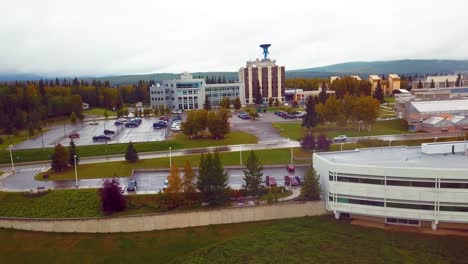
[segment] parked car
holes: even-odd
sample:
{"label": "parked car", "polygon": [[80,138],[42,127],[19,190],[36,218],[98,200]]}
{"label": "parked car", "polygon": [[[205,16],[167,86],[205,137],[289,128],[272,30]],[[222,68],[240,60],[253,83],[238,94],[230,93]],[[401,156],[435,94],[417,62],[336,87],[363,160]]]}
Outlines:
{"label": "parked car", "polygon": [[175,125],[177,126],[172,126],[171,129],[172,131],[177,132],[181,131],[181,126],[179,125]]}
{"label": "parked car", "polygon": [[333,141],[336,142],[346,142],[347,140],[347,136],[345,135],[340,135],[338,136],[333,138]]}
{"label": "parked car", "polygon": [[294,172],[295,170],[295,166],[291,164],[288,164],[286,168],[288,172]]}
{"label": "parked car", "polygon": [[157,123],[153,123],[153,128],[156,129],[162,129],[167,127],[167,124],[165,123],[159,122],[155,122]]}
{"label": "parked car", "polygon": [[76,132],[69,135],[70,140],[71,139],[73,139],[80,138],[80,134]]}
{"label": "parked car", "polygon": [[181,121],[182,119],[183,118],[179,115],[174,116],[172,117],[172,121]]}
{"label": "parked car", "polygon": [[111,135],[115,134],[115,131],[109,130],[105,129],[107,130],[104,130],[103,134],[104,132],[104,135]]}
{"label": "parked car", "polygon": [[166,179],[163,184],[163,191],[165,191],[168,187],[169,184],[168,179]]}
{"label": "parked car", "polygon": [[265,183],[267,187],[277,186],[277,184],[276,180],[274,176],[266,176],[266,178]]}
{"label": "parked car", "polygon": [[307,113],[304,111],[302,111],[297,113],[294,115],[298,118],[301,118],[305,116]]}
{"label": "parked car", "polygon": [[248,114],[244,113],[239,113],[238,117],[244,120],[249,119],[250,119],[250,116]]}
{"label": "parked car", "polygon": [[91,125],[98,125],[99,123],[99,122],[95,120],[88,123]]}
{"label": "parked car", "polygon": [[127,122],[125,125],[126,128],[134,128],[139,126],[139,124],[137,123],[131,122]]}
{"label": "parked car", "polygon": [[105,135],[101,135],[99,136],[95,136],[92,138],[94,142],[95,141],[106,141],[110,140],[110,137],[109,137]]}
{"label": "parked car", "polygon": [[125,121],[118,120],[114,122],[114,125],[119,126],[119,125],[123,125],[127,122]]}
{"label": "parked car", "polygon": [[169,121],[169,117],[165,116],[163,116],[158,119],[160,120]]}
{"label": "parked car", "polygon": [[299,185],[305,184],[304,183],[304,177],[300,176],[295,176],[296,181],[300,184]]}
{"label": "parked car", "polygon": [[136,118],[134,118],[130,119],[130,122],[137,123],[140,125],[142,123],[142,119],[138,117]]}
{"label": "parked car", "polygon": [[175,115],[176,114],[181,114],[182,112],[182,110],[172,110],[171,113]]}
{"label": "parked car", "polygon": [[286,175],[285,177],[284,175],[284,185],[287,186],[298,186],[299,184],[295,177],[290,175]]}
{"label": "parked car", "polygon": [[285,114],[281,116],[285,119],[294,119],[297,117],[295,115],[291,114]]}
{"label": "parked car", "polygon": [[137,181],[135,179],[131,179],[128,184],[126,189],[128,190],[126,191],[130,191],[135,192],[137,188]]}

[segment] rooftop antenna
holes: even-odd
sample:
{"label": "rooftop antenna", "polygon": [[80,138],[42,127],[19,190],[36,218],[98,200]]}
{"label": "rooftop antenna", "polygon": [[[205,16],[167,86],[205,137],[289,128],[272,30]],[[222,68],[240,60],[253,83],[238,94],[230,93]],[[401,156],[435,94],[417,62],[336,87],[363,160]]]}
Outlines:
{"label": "rooftop antenna", "polygon": [[263,49],[263,53],[264,57],[263,60],[268,60],[268,54],[269,56],[268,48],[272,45],[270,44],[262,44],[259,46]]}

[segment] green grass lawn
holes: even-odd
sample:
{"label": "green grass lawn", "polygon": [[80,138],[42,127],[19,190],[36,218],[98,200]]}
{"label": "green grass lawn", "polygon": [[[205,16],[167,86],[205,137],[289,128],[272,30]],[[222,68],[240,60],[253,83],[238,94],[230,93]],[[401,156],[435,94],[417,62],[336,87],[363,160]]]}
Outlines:
{"label": "green grass lawn", "polygon": [[[133,143],[138,152],[146,152],[168,150],[170,146],[173,149],[183,149],[230,145],[239,144],[250,144],[259,143],[255,135],[239,131],[232,131],[226,138],[217,140],[211,139],[197,139],[191,140],[183,134],[179,133],[172,139],[168,141],[141,142]],[[78,152],[80,157],[104,156],[106,155],[121,154],[125,153],[128,144],[124,143],[124,144],[93,145],[85,146],[77,146]],[[53,152],[52,148],[43,149],[14,150],[13,154],[15,162],[37,161],[45,160],[49,160]],[[10,155],[8,150],[0,151],[0,164],[9,163],[10,161]]]}
{"label": "green grass lawn", "polygon": [[[105,178],[114,176],[121,177],[126,177],[130,176],[133,169],[150,168],[169,168],[169,158],[156,158],[154,159],[149,159],[141,160],[135,163],[129,163],[125,161],[89,164],[78,165],[78,175],[80,179]],[[263,165],[272,164],[286,164],[290,162],[290,149],[271,149],[269,150],[261,150],[255,151]],[[56,173],[51,171],[44,173],[40,173],[34,177],[38,180],[66,180],[74,179],[75,176],[73,168],[61,173]],[[240,152],[224,152],[220,154],[222,159],[223,165],[240,165]],[[171,161],[182,168],[186,160],[190,161],[193,166],[198,166],[200,155],[196,154],[197,155],[190,155],[173,157]],[[311,153],[303,151],[299,148],[294,149],[294,157],[299,159],[294,162],[299,163],[307,163],[311,162]],[[248,151],[243,151],[243,163],[244,165],[248,155]],[[43,179],[42,174],[48,174],[50,178]]]}
{"label": "green grass lawn", "polygon": [[344,222],[336,222],[329,217],[309,217],[202,227],[134,233],[88,234],[33,232],[6,229],[0,229],[0,262],[5,263],[58,263],[220,263],[374,263],[463,263],[466,259],[466,247],[468,243],[467,238],[434,236],[385,231],[354,226]]}
{"label": "green grass lawn", "polygon": [[106,110],[109,117],[113,117],[116,116],[116,112],[108,109],[95,107],[88,110],[83,110],[83,114],[93,115],[97,116],[101,116],[104,117],[104,113]]}
{"label": "green grass lawn", "polygon": [[[375,122],[371,127],[371,131],[366,130],[364,131],[359,131],[355,129],[348,128],[328,127],[319,127],[312,130],[316,135],[323,133],[327,135],[327,137],[332,138],[336,136],[344,134],[350,137],[366,136],[379,135],[402,134],[408,134],[407,128],[402,120],[386,120]],[[303,137],[307,129],[301,126],[301,122],[289,122],[285,123],[273,123],[273,126],[280,132],[281,136],[295,140]]]}
{"label": "green grass lawn", "polygon": [[95,189],[87,189],[85,190],[54,190],[43,194],[43,196],[37,197],[29,197],[22,193],[0,192],[0,216],[17,217],[87,217],[102,216],[100,205],[100,200]]}

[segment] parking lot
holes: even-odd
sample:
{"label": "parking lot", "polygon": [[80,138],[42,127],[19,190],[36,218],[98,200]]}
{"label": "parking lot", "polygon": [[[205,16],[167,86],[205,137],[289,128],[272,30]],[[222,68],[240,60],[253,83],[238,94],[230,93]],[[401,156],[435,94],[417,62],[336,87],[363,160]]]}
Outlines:
{"label": "parking lot", "polygon": [[96,136],[103,135],[105,130],[111,130],[116,132],[112,135],[108,135],[111,139],[107,144],[126,143],[131,142],[163,141],[169,136],[170,130],[170,124],[168,125],[169,129],[153,129],[153,123],[158,121],[159,117],[149,117],[143,118],[140,126],[133,128],[127,128],[123,125],[118,126],[114,125],[115,119],[109,120],[99,120],[97,125],[90,124],[95,120],[86,120],[83,124],[79,123],[74,125],[59,125],[51,126],[49,131],[43,134],[43,137],[39,136],[33,139],[27,140],[15,146],[14,149],[22,149],[41,148],[43,141],[45,147],[53,147],[59,143],[68,147],[70,141],[69,136],[74,133],[79,133],[79,138],[74,139],[75,144],[79,146],[87,145],[106,144],[105,140],[98,142],[93,141],[93,137]]}

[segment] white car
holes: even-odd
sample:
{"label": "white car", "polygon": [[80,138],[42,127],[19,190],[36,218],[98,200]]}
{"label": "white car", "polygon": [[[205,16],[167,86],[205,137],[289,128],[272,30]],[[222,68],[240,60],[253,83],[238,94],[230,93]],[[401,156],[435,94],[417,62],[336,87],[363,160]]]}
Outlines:
{"label": "white car", "polygon": [[302,112],[297,113],[295,116],[299,118],[300,118],[304,117],[307,113],[304,111],[300,111]]}
{"label": "white car", "polygon": [[338,136],[333,138],[333,141],[336,142],[346,142],[347,140],[347,136],[345,135],[340,135]]}
{"label": "white car", "polygon": [[99,122],[95,120],[93,121],[92,121],[88,124],[93,125],[98,125],[99,123]]}
{"label": "white car", "polygon": [[175,132],[181,131],[181,126],[179,125],[175,125],[177,126],[171,126],[171,130]]}

